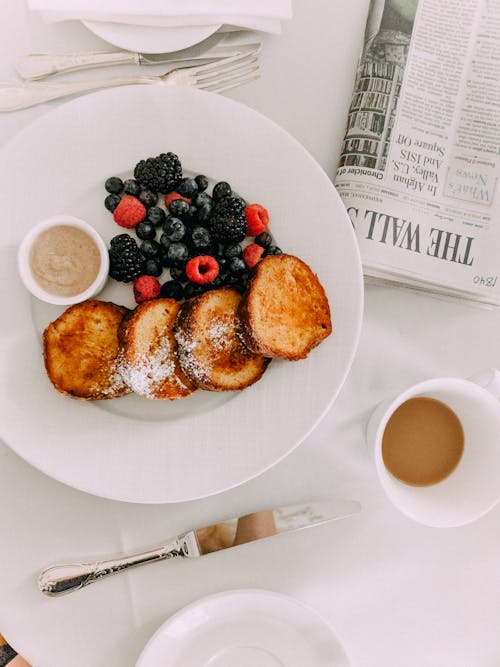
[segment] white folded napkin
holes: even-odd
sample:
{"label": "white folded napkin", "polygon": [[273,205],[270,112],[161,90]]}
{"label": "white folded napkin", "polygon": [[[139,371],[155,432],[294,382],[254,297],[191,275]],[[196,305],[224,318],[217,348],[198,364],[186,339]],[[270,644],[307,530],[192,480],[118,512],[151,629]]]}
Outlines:
{"label": "white folded napkin", "polygon": [[68,20],[96,21],[160,27],[175,27],[212,25],[229,25],[267,32],[280,32],[281,20],[290,19],[292,15],[292,0],[215,0],[139,0],[28,0],[28,7],[33,10],[40,11],[44,19],[49,22]]}

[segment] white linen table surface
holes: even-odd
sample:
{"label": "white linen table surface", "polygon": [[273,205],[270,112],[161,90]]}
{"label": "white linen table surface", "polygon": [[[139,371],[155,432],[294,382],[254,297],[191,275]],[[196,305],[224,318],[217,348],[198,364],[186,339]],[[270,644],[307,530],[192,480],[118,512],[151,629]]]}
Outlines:
{"label": "white linen table surface", "polygon": [[[500,663],[500,507],[469,526],[445,530],[425,528],[402,516],[385,498],[364,442],[365,419],[379,400],[429,376],[447,375],[467,377],[479,369],[500,364],[500,313],[400,290],[369,287],[366,294],[365,314],[358,354],[344,388],[328,415],[303,444],[277,466],[253,481],[209,499],[172,506],[135,506],[94,498],[49,479],[20,460],[7,446],[0,444],[0,632],[35,667],[132,667],[147,640],[169,615],[204,595],[233,588],[266,588],[291,595],[313,606],[333,625],[355,667],[498,667]],[[337,160],[369,1],[340,2],[295,0],[293,21],[284,22],[282,37],[264,37],[262,79],[248,86],[229,95],[268,115],[296,136],[332,177]],[[364,510],[356,517],[290,536],[285,544],[279,539],[265,541],[203,561],[152,565],[129,574],[128,599],[113,598],[113,580],[96,584],[109,587],[109,606],[96,608],[92,589],[52,601],[35,591],[34,573],[66,549],[71,539],[97,553],[151,545],[165,537],[164,523],[184,528],[219,516],[251,509],[255,504],[272,506],[330,494],[360,500]],[[4,0],[0,31],[1,79],[14,78],[14,60],[27,52],[112,50],[79,24],[47,24],[16,0]],[[0,143],[58,103],[0,116]],[[52,537],[52,551],[40,553],[41,535]],[[94,71],[93,76],[114,76],[108,71]],[[89,77],[89,72],[71,76]]]}

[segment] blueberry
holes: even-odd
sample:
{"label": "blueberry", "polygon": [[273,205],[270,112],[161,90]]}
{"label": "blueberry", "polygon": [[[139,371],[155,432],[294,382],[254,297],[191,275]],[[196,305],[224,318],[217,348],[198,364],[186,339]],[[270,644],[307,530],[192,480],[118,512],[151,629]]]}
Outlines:
{"label": "blueberry", "polygon": [[195,226],[191,232],[192,246],[198,250],[209,248],[212,246],[212,239],[209,230],[204,227],[200,226]]}
{"label": "blueberry", "polygon": [[153,240],[146,239],[140,244],[139,248],[142,255],[147,259],[155,259],[159,257],[160,245],[159,243]]}
{"label": "blueberry", "polygon": [[137,197],[139,197],[141,190],[141,186],[139,182],[134,179],[126,179],[123,184],[123,189],[125,193]]}
{"label": "blueberry", "polygon": [[208,178],[204,175],[197,175],[194,179],[197,185],[198,189],[198,191],[202,192],[202,191],[206,190],[209,184]]}
{"label": "blueberry", "polygon": [[278,255],[282,254],[282,250],[278,247],[274,245],[270,245],[265,249],[264,256],[273,255]]}
{"label": "blueberry", "polygon": [[139,199],[144,205],[148,209],[157,205],[158,199],[158,195],[148,190],[144,190],[139,194]]}
{"label": "blueberry", "polygon": [[173,243],[170,237],[164,232],[160,237],[160,245],[166,250],[168,250],[169,246]]}
{"label": "blueberry", "polygon": [[242,247],[238,244],[231,244],[223,247],[223,256],[229,259],[236,257],[238,258],[242,256]]}
{"label": "blueberry", "polygon": [[156,235],[156,228],[154,224],[146,220],[136,224],[135,231],[138,237],[143,240],[150,239],[154,239]]}
{"label": "blueberry", "polygon": [[233,274],[242,274],[246,269],[246,265],[244,261],[241,257],[234,256],[228,259],[228,267],[229,271]]}
{"label": "blueberry", "polygon": [[175,199],[170,203],[169,207],[169,213],[173,216],[177,217],[181,217],[189,212],[190,204],[182,199]]}
{"label": "blueberry", "polygon": [[115,210],[119,203],[121,199],[121,197],[117,194],[109,194],[105,199],[104,204],[107,210],[111,212]]}
{"label": "blueberry", "polygon": [[160,291],[161,297],[166,298],[172,298],[176,300],[182,300],[184,296],[184,289],[181,283],[177,281],[173,280],[169,280],[162,285]]}
{"label": "blueberry", "polygon": [[113,176],[107,179],[105,183],[105,188],[107,192],[115,194],[121,194],[124,185],[122,179]]}
{"label": "blueberry", "polygon": [[185,273],[185,268],[183,264],[176,266],[175,265],[170,268],[170,274],[172,279],[178,281],[186,281],[187,277]]}
{"label": "blueberry", "polygon": [[212,206],[213,202],[212,198],[208,193],[204,192],[200,192],[198,193],[197,193],[193,200],[193,202],[194,206],[198,208],[204,205],[208,205]]}
{"label": "blueberry", "polygon": [[163,226],[164,232],[173,242],[177,242],[182,240],[186,234],[186,227],[184,223],[178,218],[169,216],[166,220]]}
{"label": "blueberry", "polygon": [[160,276],[163,271],[163,267],[159,259],[155,259],[151,258],[146,260],[144,264],[143,274],[157,277]]}
{"label": "blueberry", "polygon": [[184,197],[192,198],[196,194],[198,190],[198,186],[196,180],[192,178],[182,178],[177,187],[177,191]]}
{"label": "blueberry", "polygon": [[160,225],[165,221],[166,217],[165,211],[161,207],[153,206],[147,211],[147,215],[146,220],[156,225]]}
{"label": "blueberry", "polygon": [[272,245],[273,240],[271,235],[267,232],[263,232],[261,233],[255,237],[255,242],[259,245],[265,248],[266,248]]}
{"label": "blueberry", "polygon": [[201,295],[201,294],[209,289],[208,285],[203,285],[193,282],[189,282],[184,289],[184,295],[186,299]]}
{"label": "blueberry", "polygon": [[194,223],[198,220],[198,210],[192,203],[189,207],[189,208],[188,212],[183,215],[182,218],[188,225],[192,225]]}
{"label": "blueberry", "polygon": [[188,248],[184,243],[180,242],[172,242],[167,251],[167,256],[169,261],[173,263],[178,265],[186,262],[189,256],[189,252]]}
{"label": "blueberry", "polygon": [[230,185],[226,182],[217,182],[213,189],[212,195],[215,200],[219,201],[224,198],[232,195],[232,190]]}
{"label": "blueberry", "polygon": [[199,223],[203,223],[207,222],[210,218],[212,211],[212,206],[206,203],[202,203],[196,210],[196,217]]}
{"label": "blueberry", "polygon": [[168,257],[168,252],[167,248],[162,245],[160,245],[159,253],[157,258],[161,263],[163,267],[168,267],[170,263]]}

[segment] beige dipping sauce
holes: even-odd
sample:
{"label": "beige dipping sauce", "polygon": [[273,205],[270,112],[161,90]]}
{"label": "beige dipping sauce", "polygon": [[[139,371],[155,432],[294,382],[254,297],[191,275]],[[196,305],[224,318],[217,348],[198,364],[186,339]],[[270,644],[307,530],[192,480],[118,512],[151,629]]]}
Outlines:
{"label": "beige dipping sauce", "polygon": [[92,238],[84,231],[73,226],[61,224],[50,228],[41,233],[34,242],[30,255],[30,265],[33,277],[42,289],[55,296],[75,296],[85,291],[95,280],[99,272],[101,261],[98,247]]}

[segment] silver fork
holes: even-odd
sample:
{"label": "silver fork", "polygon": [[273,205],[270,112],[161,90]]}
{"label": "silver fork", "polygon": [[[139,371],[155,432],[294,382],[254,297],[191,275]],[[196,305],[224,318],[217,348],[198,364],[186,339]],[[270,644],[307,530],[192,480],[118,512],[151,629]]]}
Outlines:
{"label": "silver fork", "polygon": [[259,69],[258,56],[261,45],[249,52],[222,59],[216,62],[188,67],[174,69],[161,76],[142,76],[132,75],[127,77],[58,83],[32,82],[20,84],[9,82],[0,82],[0,112],[5,112],[23,109],[45,102],[67,96],[107,87],[137,84],[187,85],[214,92],[219,93],[259,78]]}

